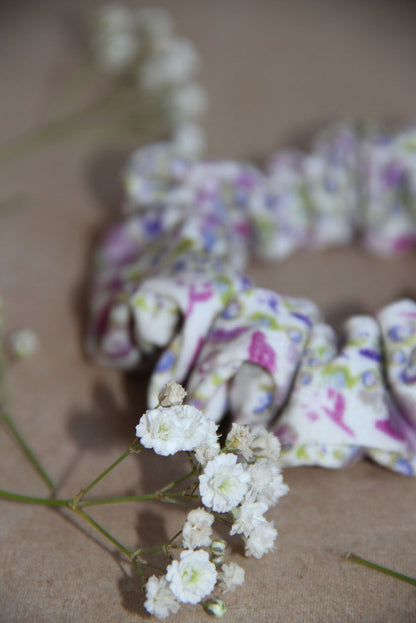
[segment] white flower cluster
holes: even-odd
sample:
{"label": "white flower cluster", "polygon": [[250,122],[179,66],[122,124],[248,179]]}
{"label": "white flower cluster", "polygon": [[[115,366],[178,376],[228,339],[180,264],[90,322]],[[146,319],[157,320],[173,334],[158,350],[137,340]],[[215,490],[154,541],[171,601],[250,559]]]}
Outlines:
{"label": "white flower cluster", "polygon": [[164,9],[154,6],[135,9],[116,3],[111,3],[101,7],[97,15],[93,43],[94,52],[99,66],[108,73],[135,81],[141,91],[155,98],[159,103],[166,122],[173,134],[172,140],[185,155],[199,156],[205,147],[205,135],[197,120],[206,111],[207,99],[205,89],[194,79],[200,68],[200,56],[194,44],[187,39],[178,37],[174,34],[172,16]]}
{"label": "white flower cluster", "polygon": [[224,592],[231,591],[244,583],[244,571],[236,562],[224,563],[226,542],[212,537],[212,528],[218,513],[229,513],[231,524],[230,535],[241,535],[247,556],[259,558],[273,549],[277,533],[272,521],[266,519],[265,514],[289,489],[283,482],[279,467],[280,443],[274,435],[264,430],[252,433],[248,427],[234,424],[225,441],[225,447],[221,449],[217,437],[217,425],[205,417],[202,412],[192,406],[180,404],[185,394],[181,387],[171,381],[160,394],[159,403],[167,404],[145,412],[136,428],[136,433],[144,447],[151,448],[158,454],[167,455],[182,451],[192,452],[192,458],[198,480],[201,506],[189,511],[181,532],[183,549],[178,560],[173,560],[166,570],[166,575],[160,578],[153,576],[147,581],[145,607],[148,612],[162,619],[177,611],[181,603],[201,603],[207,612],[220,619],[227,610],[222,599],[211,595],[215,588]]}

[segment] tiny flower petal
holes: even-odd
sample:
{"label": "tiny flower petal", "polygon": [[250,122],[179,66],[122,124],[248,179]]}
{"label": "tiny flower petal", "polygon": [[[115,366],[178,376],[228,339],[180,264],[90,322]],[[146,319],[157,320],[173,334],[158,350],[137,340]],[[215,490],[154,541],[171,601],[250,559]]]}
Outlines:
{"label": "tiny flower petal", "polygon": [[195,458],[198,463],[203,467],[211,460],[217,456],[220,452],[221,448],[218,442],[217,430],[218,426],[211,420],[208,420],[207,423],[206,436],[202,444],[198,446],[195,450]]}
{"label": "tiny flower petal", "polygon": [[181,451],[188,451],[193,450],[202,443],[210,426],[210,421],[206,419],[203,413],[191,405],[164,407],[160,407],[145,412],[136,428],[136,434],[140,439],[143,446],[147,448],[151,448],[158,454],[166,456]]}
{"label": "tiny flower petal", "polygon": [[248,489],[250,477],[243,465],[237,463],[237,457],[232,454],[220,454],[212,460],[208,462],[203,473],[199,478],[200,484],[199,488],[202,501],[205,506],[219,512],[226,512],[236,507],[243,499]]}
{"label": "tiny flower petal", "polygon": [[288,493],[289,487],[283,482],[283,478],[280,472],[278,465],[266,459],[259,459],[253,464],[247,467],[251,479],[250,488],[247,495],[247,499],[251,501],[264,502],[270,507],[275,505],[281,497]]}
{"label": "tiny flower petal", "polygon": [[234,591],[237,586],[241,586],[245,580],[245,574],[244,569],[236,563],[232,562],[222,566],[219,576],[220,581],[223,588],[224,592]]}
{"label": "tiny flower petal", "polygon": [[277,463],[280,455],[281,447],[278,437],[272,433],[262,429],[256,434],[252,444],[252,449],[256,457],[261,458],[265,458],[273,462]]}
{"label": "tiny flower petal", "polygon": [[266,503],[256,502],[246,502],[237,508],[232,511],[232,513],[235,520],[230,532],[231,535],[242,534],[247,537],[258,525],[268,523],[263,514],[268,510],[268,506]]}
{"label": "tiny flower petal", "polygon": [[245,552],[246,556],[252,556],[259,559],[266,553],[271,552],[274,548],[274,542],[277,536],[277,531],[274,527],[274,522],[266,522],[261,524],[260,524],[251,532],[249,537],[243,539],[245,543]]}
{"label": "tiny flower petal", "polygon": [[207,552],[203,550],[192,550],[188,551],[183,551],[180,556],[180,561],[173,561],[167,568],[167,573],[166,577],[172,592],[180,602],[196,604],[198,603],[213,590],[217,580],[217,573],[214,564],[209,561],[209,557]]}
{"label": "tiny flower petal", "polygon": [[189,512],[185,523],[182,530],[183,546],[188,549],[194,549],[198,547],[209,546],[211,542],[212,527],[211,529],[215,517],[201,508],[197,508]]}
{"label": "tiny flower petal", "polygon": [[161,619],[167,618],[171,613],[175,613],[179,610],[180,606],[172,592],[165,577],[158,578],[155,576],[151,576],[148,580],[146,586],[146,599],[144,606],[149,613]]}
{"label": "tiny flower petal", "polygon": [[233,423],[230,431],[227,436],[225,446],[227,451],[241,454],[246,461],[251,461],[254,456],[251,446],[255,438],[255,437],[248,426]]}

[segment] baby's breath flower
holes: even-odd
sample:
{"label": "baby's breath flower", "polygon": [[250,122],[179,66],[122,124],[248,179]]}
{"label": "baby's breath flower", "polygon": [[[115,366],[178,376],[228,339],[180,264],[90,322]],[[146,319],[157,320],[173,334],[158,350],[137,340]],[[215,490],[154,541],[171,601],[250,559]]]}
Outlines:
{"label": "baby's breath flower", "polygon": [[[175,38],[170,41],[167,49],[159,54],[153,55],[146,59],[141,65],[139,69],[138,79],[141,86],[146,92],[153,93],[157,93],[164,89],[170,89],[167,94],[171,96],[177,93],[179,85],[186,84],[189,79],[195,74],[199,67],[199,55],[197,50],[193,44],[189,40],[182,38]],[[187,101],[189,109],[189,95]]]}
{"label": "baby's breath flower", "polygon": [[184,548],[191,549],[204,546],[209,546],[211,542],[212,525],[215,517],[201,508],[197,508],[189,512],[182,531],[183,544]]}
{"label": "baby's breath flower", "polygon": [[212,616],[216,618],[222,618],[226,612],[226,606],[223,600],[217,598],[213,598],[204,602],[203,606],[206,612]]}
{"label": "baby's breath flower", "polygon": [[267,523],[264,514],[268,509],[267,504],[259,502],[245,502],[231,512],[235,521],[230,531],[230,535],[242,534],[247,538],[257,526]]}
{"label": "baby's breath flower", "polygon": [[283,478],[280,472],[278,465],[266,459],[259,459],[253,464],[248,466],[248,471],[250,475],[251,481],[249,490],[247,494],[247,500],[267,503],[269,507],[274,506],[280,498],[288,493],[289,487],[283,482]]}
{"label": "baby's breath flower", "polygon": [[186,121],[177,126],[173,135],[173,143],[181,154],[192,157],[200,157],[204,152],[206,148],[206,137],[204,129],[197,123],[190,121]]}
{"label": "baby's breath flower", "polygon": [[207,552],[203,550],[191,550],[181,552],[180,561],[173,561],[167,568],[167,580],[173,593],[180,602],[197,604],[212,591],[217,581],[217,573],[214,564],[209,561],[209,557]]}
{"label": "baby's breath flower", "polygon": [[166,407],[182,405],[183,401],[187,394],[186,390],[179,384],[174,381],[168,381],[160,392],[158,396],[159,403],[162,407]]}
{"label": "baby's breath flower", "polygon": [[191,451],[202,443],[210,426],[209,422],[201,411],[190,405],[183,405],[164,408],[160,407],[145,412],[136,428],[136,434],[140,439],[143,446],[147,448],[151,448],[158,454],[166,456],[181,451]]}
{"label": "baby's breath flower", "polygon": [[277,531],[274,527],[274,522],[267,522],[258,525],[253,529],[248,537],[243,539],[245,544],[245,552],[246,556],[252,556],[259,559],[265,554],[273,550],[274,546],[274,542],[277,536]]}
{"label": "baby's breath flower", "polygon": [[204,472],[199,478],[200,484],[199,488],[202,501],[204,505],[216,511],[223,512],[229,511],[237,506],[243,499],[248,489],[248,485],[250,478],[249,474],[241,464],[237,464],[237,457],[232,454],[220,454],[206,464]]}
{"label": "baby's breath flower", "polygon": [[211,460],[215,458],[219,454],[221,449],[218,441],[217,430],[218,426],[211,420],[207,420],[206,436],[202,444],[198,446],[195,450],[194,455],[197,462],[203,467]]}
{"label": "baby's breath flower", "polygon": [[166,99],[166,106],[169,116],[173,123],[181,123],[190,119],[194,119],[199,117],[207,110],[208,100],[206,92],[202,85],[196,82],[189,82],[171,90]]}
{"label": "baby's breath flower", "polygon": [[265,458],[273,462],[277,463],[280,455],[281,447],[278,437],[272,433],[265,430],[266,429],[261,429],[256,434],[252,444],[252,449],[256,458]]}
{"label": "baby's breath flower", "polygon": [[145,607],[148,612],[160,619],[167,618],[172,613],[176,613],[180,606],[172,592],[165,577],[158,578],[155,576],[151,576],[146,583],[146,600],[144,604]]}
{"label": "baby's breath flower", "polygon": [[11,334],[8,339],[8,346],[10,351],[13,356],[19,359],[24,359],[33,355],[39,347],[39,340],[35,332],[28,328],[24,328]]}
{"label": "baby's breath flower", "polygon": [[244,569],[236,563],[232,562],[222,566],[221,571],[219,575],[220,582],[223,588],[223,592],[234,591],[237,586],[241,586],[245,580],[245,574]]}
{"label": "baby's breath flower", "polygon": [[251,446],[255,438],[255,437],[248,426],[233,423],[230,431],[227,436],[225,446],[227,451],[241,454],[246,461],[250,461],[255,457]]}

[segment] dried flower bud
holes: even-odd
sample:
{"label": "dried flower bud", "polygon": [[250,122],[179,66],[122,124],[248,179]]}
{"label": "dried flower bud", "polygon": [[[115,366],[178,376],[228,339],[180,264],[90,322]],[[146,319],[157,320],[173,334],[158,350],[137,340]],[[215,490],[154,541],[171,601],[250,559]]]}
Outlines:
{"label": "dried flower bud", "polygon": [[226,612],[226,606],[223,600],[217,598],[213,598],[203,603],[203,606],[206,612],[211,615],[217,618],[222,618]]}
{"label": "dried flower bud", "polygon": [[168,381],[164,387],[158,395],[159,405],[163,407],[166,407],[182,405],[184,399],[187,394],[186,390],[180,385],[174,381]]}

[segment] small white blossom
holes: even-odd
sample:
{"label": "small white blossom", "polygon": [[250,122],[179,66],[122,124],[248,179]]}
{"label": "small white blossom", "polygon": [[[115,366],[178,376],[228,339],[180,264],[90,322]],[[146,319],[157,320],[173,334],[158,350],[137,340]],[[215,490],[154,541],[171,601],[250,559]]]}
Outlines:
{"label": "small white blossom", "polygon": [[151,448],[158,454],[166,456],[181,451],[189,451],[199,446],[203,441],[209,426],[209,422],[201,411],[190,405],[182,405],[164,408],[160,407],[145,412],[136,428],[136,434],[140,439],[143,446],[147,448]]}
{"label": "small white blossom", "polygon": [[189,512],[185,523],[182,530],[183,546],[188,549],[194,549],[198,547],[209,546],[211,542],[212,527],[211,529],[215,517],[201,508],[197,508]]}
{"label": "small white blossom", "polygon": [[144,604],[145,607],[148,612],[160,619],[167,618],[171,613],[175,613],[179,610],[180,606],[172,592],[165,577],[158,578],[155,576],[151,576],[146,583],[146,600]]}
{"label": "small white blossom", "polygon": [[217,432],[218,426],[211,420],[207,420],[206,436],[202,444],[195,448],[194,455],[197,462],[203,467],[211,460],[219,454],[221,449],[218,440]]}
{"label": "small white blossom", "polygon": [[206,149],[206,135],[204,130],[198,123],[192,122],[184,122],[177,126],[173,135],[173,142],[180,153],[193,158],[201,156]]}
{"label": "small white blossom", "polygon": [[237,463],[237,457],[232,454],[220,454],[206,464],[204,472],[199,478],[200,484],[199,488],[202,501],[204,505],[216,511],[223,512],[229,511],[237,506],[243,499],[248,489],[248,484],[251,478],[243,465]]}
{"label": "small white blossom", "polygon": [[244,538],[246,556],[252,556],[259,559],[266,553],[271,552],[274,548],[274,542],[277,536],[277,531],[274,527],[273,520],[272,522],[267,522],[260,524],[251,532],[249,537]]}
{"label": "small white blossom", "polygon": [[181,552],[180,561],[173,561],[167,568],[167,573],[166,577],[172,591],[178,600],[185,603],[190,603],[194,604],[198,603],[213,590],[217,580],[217,572],[214,564],[209,561],[209,557],[207,552],[203,550],[192,550]]}
{"label": "small white blossom", "polygon": [[166,99],[166,107],[171,121],[176,124],[181,123],[190,119],[194,119],[199,117],[206,111],[208,102],[207,95],[203,86],[195,82],[191,82],[170,91]]}
{"label": "small white blossom", "polygon": [[164,52],[148,57],[141,65],[139,69],[138,79],[140,85],[146,92],[155,93],[165,89],[172,88],[171,95],[177,92],[177,87],[185,83],[195,74],[199,67],[200,61],[198,52],[195,46],[189,40],[176,38],[171,41],[168,47]]}
{"label": "small white blossom", "polygon": [[14,357],[21,359],[27,358],[33,355],[39,347],[39,340],[35,332],[30,329],[25,328],[12,333],[8,339],[9,350]]}
{"label": "small white blossom", "polygon": [[222,566],[219,576],[220,581],[224,592],[234,591],[237,586],[241,586],[245,580],[245,574],[244,569],[236,563],[232,562]]}
{"label": "small white blossom", "polygon": [[252,444],[252,448],[255,456],[260,458],[264,458],[277,463],[280,455],[281,447],[278,437],[272,433],[262,429],[257,432]]}
{"label": "small white blossom", "polygon": [[206,612],[212,616],[216,618],[222,618],[226,612],[226,606],[223,600],[217,598],[213,598],[204,602],[203,606]]}
{"label": "small white blossom", "polygon": [[268,523],[263,514],[268,510],[268,505],[260,502],[245,502],[231,512],[235,521],[230,531],[230,535],[238,534],[242,534],[247,537],[251,534],[251,533],[258,525]]}
{"label": "small white blossom", "polygon": [[160,392],[158,396],[159,403],[162,407],[166,407],[182,405],[183,401],[187,394],[186,390],[179,384],[174,381],[168,381]]}
{"label": "small white blossom", "polygon": [[270,507],[275,505],[280,498],[288,493],[289,487],[283,482],[283,478],[280,472],[278,465],[266,459],[259,459],[253,464],[248,466],[248,471],[250,475],[251,481],[249,490],[247,494],[247,499],[251,501],[265,502]]}
{"label": "small white blossom", "polygon": [[98,64],[106,71],[117,73],[125,70],[138,56],[140,49],[139,40],[135,32],[135,26],[132,13],[129,8],[121,4],[115,3],[110,3],[102,7],[97,14],[96,21],[96,29],[93,40],[93,44]]}
{"label": "small white blossom", "polygon": [[228,451],[241,454],[246,461],[250,461],[255,457],[251,446],[255,438],[255,437],[248,426],[233,423],[230,431],[227,436],[225,446]]}

